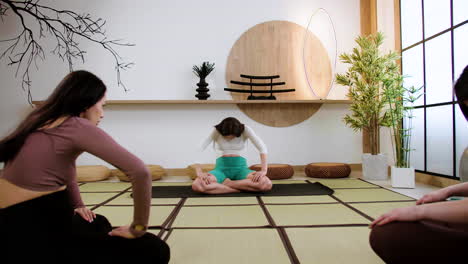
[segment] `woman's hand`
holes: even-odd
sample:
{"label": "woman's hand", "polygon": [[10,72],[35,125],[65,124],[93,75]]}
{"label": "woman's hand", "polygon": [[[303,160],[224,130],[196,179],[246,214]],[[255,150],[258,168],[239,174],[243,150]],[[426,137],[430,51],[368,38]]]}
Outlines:
{"label": "woman's hand", "polygon": [[114,229],[108,233],[111,236],[117,236],[129,239],[133,239],[136,238],[130,231],[130,226],[122,226],[115,229]]}
{"label": "woman's hand", "polygon": [[82,208],[77,208],[73,211],[75,211],[75,213],[79,214],[82,218],[91,223],[96,217],[95,213],[89,209],[85,207],[80,207]]}
{"label": "woman's hand", "polygon": [[443,201],[447,199],[449,195],[447,191],[444,189],[439,189],[441,190],[434,191],[430,193],[425,195],[416,202],[417,206],[418,205],[426,203],[431,203],[436,202]]}
{"label": "woman's hand", "polygon": [[265,171],[261,170],[261,171],[254,172],[253,174],[252,181],[254,182],[258,182],[262,177],[266,176],[267,171]]}
{"label": "woman's hand", "polygon": [[198,176],[203,183],[208,185],[209,184],[211,183],[210,178],[211,174],[207,173],[203,173],[205,172],[201,173]]}
{"label": "woman's hand", "polygon": [[422,206],[414,206],[410,207],[400,208],[394,209],[382,215],[378,218],[373,221],[370,225],[370,229],[376,226],[380,226],[394,221],[417,221],[422,219],[421,212]]}

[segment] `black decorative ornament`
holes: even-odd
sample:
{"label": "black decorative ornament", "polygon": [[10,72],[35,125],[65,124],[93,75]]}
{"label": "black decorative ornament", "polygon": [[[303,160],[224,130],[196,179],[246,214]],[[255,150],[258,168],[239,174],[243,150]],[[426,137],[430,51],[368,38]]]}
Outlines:
{"label": "black decorative ornament", "polygon": [[200,100],[206,100],[206,99],[211,96],[208,94],[209,89],[207,88],[208,84],[205,80],[208,75],[214,70],[214,63],[204,62],[203,62],[201,66],[194,65],[192,69],[193,69],[194,74],[200,78],[200,82],[196,84],[199,88],[196,89],[197,93],[195,96],[196,97]]}
{"label": "black decorative ornament", "polygon": [[197,83],[198,88],[196,90],[198,93],[194,96],[196,97],[200,100],[206,100],[209,96],[210,98],[210,94],[208,94],[209,89],[207,88],[208,84],[205,80],[204,78],[201,78],[199,83]]}

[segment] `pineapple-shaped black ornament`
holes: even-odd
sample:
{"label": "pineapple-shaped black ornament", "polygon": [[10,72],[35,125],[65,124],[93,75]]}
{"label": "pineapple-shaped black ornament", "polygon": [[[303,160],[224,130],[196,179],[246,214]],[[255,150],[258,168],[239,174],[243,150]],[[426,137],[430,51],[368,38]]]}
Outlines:
{"label": "pineapple-shaped black ornament", "polygon": [[200,82],[196,84],[199,88],[196,89],[197,93],[195,96],[196,97],[200,100],[206,100],[206,99],[211,96],[208,94],[209,89],[207,88],[208,84],[205,80],[208,75],[214,70],[214,63],[205,62],[204,61],[200,67],[196,65],[193,66],[193,70],[194,74],[200,78]]}

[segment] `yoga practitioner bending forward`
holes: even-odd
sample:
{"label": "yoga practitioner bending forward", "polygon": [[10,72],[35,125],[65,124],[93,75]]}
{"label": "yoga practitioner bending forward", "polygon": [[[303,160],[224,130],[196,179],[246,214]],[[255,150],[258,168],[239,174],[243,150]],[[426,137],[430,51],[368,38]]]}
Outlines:
{"label": "yoga practitioner bending forward", "polygon": [[[8,136],[0,141],[0,161],[6,165],[0,179],[0,233],[1,263],[119,263],[131,263],[149,259],[153,263],[169,263],[169,248],[166,243],[153,234],[146,232],[150,212],[151,190],[151,177],[143,162],[114,141],[107,133],[97,127],[103,116],[106,88],[103,82],[93,74],[85,71],[77,71],[69,74],[63,79],[49,98],[41,105],[30,113],[22,123]],[[82,152],[88,152],[112,164],[126,173],[132,181],[134,200],[133,223],[113,230],[107,219],[86,208],[81,198],[76,178],[75,160]]]}
{"label": "yoga practitioner bending forward", "polygon": [[[218,124],[202,146],[204,150],[211,143],[216,144],[222,153],[221,157],[217,158],[215,169],[205,174],[197,163],[196,169],[197,177],[192,185],[194,191],[211,194],[218,194],[245,191],[257,192],[271,190],[272,186],[270,179],[266,177],[267,167],[267,150],[264,144],[260,138],[256,136],[252,129],[241,123],[235,117],[228,117]],[[243,150],[247,140],[251,141],[260,153],[261,165],[261,171],[257,172],[249,169],[245,158],[241,157],[239,153]]]}

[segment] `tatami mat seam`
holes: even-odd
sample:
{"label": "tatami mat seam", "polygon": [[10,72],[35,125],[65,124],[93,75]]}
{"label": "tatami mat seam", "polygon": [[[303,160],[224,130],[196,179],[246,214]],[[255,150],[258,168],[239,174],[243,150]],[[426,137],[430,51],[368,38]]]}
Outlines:
{"label": "tatami mat seam", "polygon": [[359,214],[367,219],[371,221],[375,220],[374,219],[366,214],[355,208],[348,204],[348,203],[341,200],[335,196],[334,195],[330,195],[331,197],[335,199],[339,202],[341,203],[345,206]]}
{"label": "tatami mat seam", "polygon": [[279,235],[290,260],[292,264],[298,264],[300,263],[287,235],[286,232],[277,226],[273,218],[264,203],[261,197],[257,195],[257,199],[269,223],[271,227],[275,228]]}
{"label": "tatami mat seam", "polygon": [[[163,226],[162,230],[167,230],[168,232],[168,233],[165,239],[166,240],[172,232],[172,230],[171,228],[178,214],[182,208],[187,199],[186,197],[185,197],[180,200],[178,205],[176,207],[171,213],[163,224],[162,226]],[[165,231],[160,231],[163,232]]]}
{"label": "tatami mat seam", "polygon": [[113,200],[122,195],[130,188],[132,187],[130,187],[118,193],[114,196],[110,198],[99,204],[95,205],[90,209],[93,210],[94,210],[100,207]]}
{"label": "tatami mat seam", "polygon": [[283,227],[278,227],[277,230],[285,247],[292,264],[300,264],[299,258],[298,257],[286,232]]}

